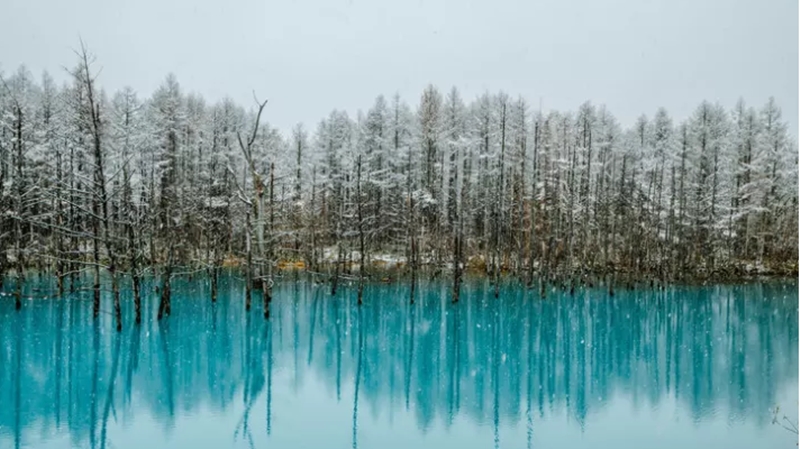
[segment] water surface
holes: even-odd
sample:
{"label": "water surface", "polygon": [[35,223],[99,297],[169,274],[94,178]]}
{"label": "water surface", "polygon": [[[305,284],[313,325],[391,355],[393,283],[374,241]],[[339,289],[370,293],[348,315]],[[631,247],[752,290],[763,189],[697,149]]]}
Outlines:
{"label": "water surface", "polygon": [[[218,303],[210,303],[207,281],[176,281],[172,316],[160,323],[149,320],[139,328],[126,321],[122,334],[114,332],[109,298],[105,299],[100,320],[92,321],[90,291],[60,300],[30,300],[16,313],[11,299],[0,297],[0,448],[245,448],[249,447],[478,448],[576,448],[580,447],[649,448],[795,448],[796,436],[772,424],[770,409],[779,403],[796,420],[798,389],[798,298],[797,283],[675,288],[664,291],[619,292],[612,298],[600,289],[550,294],[546,299],[509,284],[497,300],[484,282],[467,283],[460,304],[450,304],[447,283],[423,283],[417,290],[416,304],[410,306],[408,285],[378,285],[367,288],[363,307],[356,306],[355,289],[345,288],[334,298],[325,287],[302,282],[278,284],[270,322],[263,321],[259,304],[246,314],[241,282],[225,278]],[[157,301],[153,295],[146,301],[145,314],[155,316]],[[125,318],[133,316],[129,297],[123,297]],[[47,289],[40,285],[30,285],[31,294]]]}

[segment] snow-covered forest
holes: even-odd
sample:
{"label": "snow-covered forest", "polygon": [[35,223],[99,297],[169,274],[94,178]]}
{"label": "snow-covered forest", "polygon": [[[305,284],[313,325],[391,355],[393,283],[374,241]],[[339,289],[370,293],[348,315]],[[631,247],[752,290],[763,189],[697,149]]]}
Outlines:
{"label": "snow-covered forest", "polygon": [[[237,266],[268,301],[272,275],[288,267],[321,273],[335,285],[346,272],[375,277],[390,264],[414,277],[424,270],[454,276],[456,290],[463,270],[481,271],[495,278],[506,272],[527,281],[616,275],[665,281],[722,276],[734,277],[754,268],[763,272],[795,273],[798,254],[798,151],[775,100],[754,107],[741,100],[732,110],[701,100],[691,117],[673,118],[662,108],[624,128],[604,106],[586,102],[573,111],[539,112],[537,105],[502,92],[466,99],[456,90],[429,86],[415,99],[381,96],[354,115],[337,109],[314,125],[298,124],[288,136],[258,119],[270,86],[257,90],[253,104],[211,103],[183,89],[172,74],[146,99],[131,89],[106,93],[90,54],[79,53],[70,81],[58,86],[49,74],[35,75],[24,68],[3,74],[0,86],[0,196],[1,200],[0,271],[8,286],[19,285],[27,268],[53,272],[62,292],[70,289],[78,272],[94,273],[96,298],[105,279],[118,297],[119,284],[132,282],[138,299],[138,278],[148,271],[162,276],[162,294],[169,295],[169,280],[178,266],[207,271],[214,286],[221,266]],[[169,300],[159,312],[169,314]]]}

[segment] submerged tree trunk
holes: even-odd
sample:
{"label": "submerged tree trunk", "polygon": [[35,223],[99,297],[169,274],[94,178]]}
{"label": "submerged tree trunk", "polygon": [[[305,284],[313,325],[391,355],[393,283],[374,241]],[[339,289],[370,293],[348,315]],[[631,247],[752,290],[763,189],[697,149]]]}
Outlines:
{"label": "submerged tree trunk", "polygon": [[131,272],[133,292],[134,299],[135,319],[136,325],[141,324],[141,299],[140,276],[138,264],[138,251],[136,247],[136,241],[134,227],[128,223],[127,227],[129,244],[131,253],[130,256]]}
{"label": "submerged tree trunk", "polygon": [[24,268],[23,260],[21,255],[21,251],[18,251],[18,260],[17,267],[15,291],[14,295],[15,301],[15,309],[20,310],[22,306],[22,298],[23,286],[25,281]]}
{"label": "submerged tree trunk", "polygon": [[252,267],[253,259],[252,254],[251,229],[251,217],[249,209],[246,215],[245,228],[246,226],[245,235],[246,240],[245,245],[246,254],[245,271],[245,311],[250,311],[251,307],[253,280]]}
{"label": "submerged tree trunk", "polygon": [[461,252],[461,234],[459,229],[454,238],[454,268],[453,272],[454,278],[453,285],[452,302],[457,303],[460,297],[460,288],[462,280],[462,272],[461,261],[462,257]]}
{"label": "submerged tree trunk", "polygon": [[171,315],[171,278],[173,267],[173,257],[174,247],[173,243],[170,243],[168,251],[168,255],[162,276],[162,282],[161,295],[157,319],[160,320],[164,317]]}
{"label": "submerged tree trunk", "polygon": [[213,304],[217,301],[218,293],[218,289],[219,267],[215,265],[209,269],[209,272],[211,280],[211,300]]}
{"label": "submerged tree trunk", "polygon": [[[93,317],[97,318],[100,311],[100,301],[101,297],[100,284],[101,283],[100,276],[100,267],[99,246],[98,242],[99,238],[98,231],[97,219],[95,218],[92,225],[93,233],[93,253]],[[95,210],[95,215],[99,212]]]}
{"label": "submerged tree trunk", "polygon": [[118,280],[118,278],[115,273],[112,277],[112,292],[114,304],[114,315],[116,323],[116,329],[119,333],[122,329],[121,310],[120,298],[120,294]]}

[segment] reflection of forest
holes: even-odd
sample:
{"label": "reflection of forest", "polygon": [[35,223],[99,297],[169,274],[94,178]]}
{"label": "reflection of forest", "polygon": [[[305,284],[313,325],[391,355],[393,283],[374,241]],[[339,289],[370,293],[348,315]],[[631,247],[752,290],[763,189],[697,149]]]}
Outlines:
{"label": "reflection of forest", "polygon": [[[694,421],[714,416],[766,424],[780,387],[797,382],[797,286],[772,284],[675,289],[664,292],[619,292],[612,298],[598,290],[570,295],[551,294],[545,301],[521,289],[507,288],[508,294],[496,301],[485,284],[466,284],[461,303],[450,304],[446,284],[423,285],[416,305],[408,305],[408,286],[378,285],[368,288],[362,308],[355,306],[355,293],[344,289],[338,298],[331,298],[325,289],[301,283],[276,287],[272,321],[264,322],[257,310],[245,315],[237,288],[226,281],[219,303],[211,304],[206,286],[177,282],[173,315],[162,323],[148,322],[140,328],[128,327],[120,334],[112,331],[110,315],[103,314],[101,329],[92,324],[90,301],[57,300],[33,302],[18,313],[7,300],[0,304],[0,441],[9,436],[18,444],[21,436],[68,430],[74,442],[102,447],[109,415],[128,423],[136,412],[146,407],[168,429],[176,416],[205,406],[223,411],[242,398],[248,411],[257,398],[266,399],[272,409],[272,375],[277,368],[293,372],[296,389],[310,373],[326,382],[332,395],[344,401],[358,379],[360,413],[382,416],[392,408],[409,408],[423,430],[437,419],[447,424],[458,414],[478,420],[509,423],[565,411],[580,424],[617,394],[627,395],[636,406],[649,407],[671,396]],[[153,298],[145,312],[156,311]]]}

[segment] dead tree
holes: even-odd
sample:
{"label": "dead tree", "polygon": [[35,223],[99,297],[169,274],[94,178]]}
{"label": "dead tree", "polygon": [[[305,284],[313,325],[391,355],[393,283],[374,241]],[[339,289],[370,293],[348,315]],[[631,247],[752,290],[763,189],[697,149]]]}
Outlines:
{"label": "dead tree", "polygon": [[[251,176],[253,185],[253,199],[249,205],[253,210],[255,217],[255,224],[248,223],[248,240],[247,245],[248,277],[252,277],[252,246],[250,240],[250,228],[255,228],[255,236],[257,241],[259,258],[262,262],[265,254],[265,241],[264,230],[265,226],[264,207],[264,184],[263,179],[256,166],[253,154],[253,148],[258,132],[262,112],[268,101],[260,102],[254,96],[258,109],[252,133],[245,144],[240,133],[237,133],[238,142],[245,159],[246,164]],[[271,291],[273,282],[272,275],[272,262],[270,250],[270,260],[266,260],[268,267],[267,277],[261,273],[255,278],[257,286],[261,289],[265,308],[264,317],[269,318],[268,305],[271,300]],[[273,202],[273,177],[272,170],[273,164],[270,171],[270,206]],[[248,293],[247,306],[249,310],[250,298]],[[249,293],[251,286],[248,285],[247,289]],[[271,239],[268,245],[272,246]]]}
{"label": "dead tree", "polygon": [[[86,90],[88,115],[90,126],[94,164],[92,207],[93,250],[94,262],[94,291],[93,314],[95,318],[98,317],[100,304],[100,277],[99,273],[100,263],[98,240],[102,239],[109,260],[108,271],[111,277],[114,312],[117,332],[122,330],[120,298],[117,271],[117,252],[109,230],[110,224],[104,167],[102,144],[102,127],[100,115],[100,104],[95,100],[94,79],[91,75],[89,57],[85,45],[81,41],[81,50],[79,54],[81,61],[79,69],[75,75]],[[102,223],[102,237],[99,232]]]}

